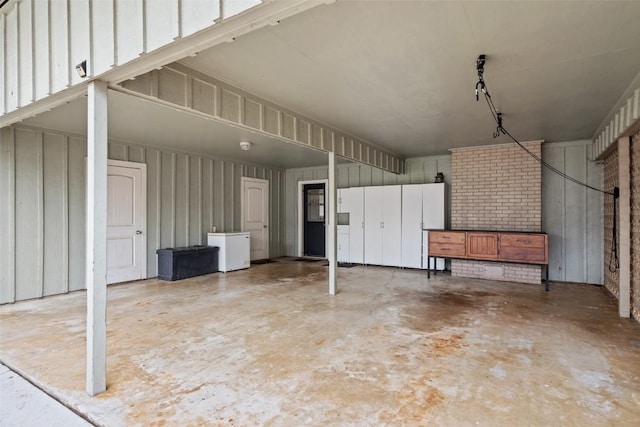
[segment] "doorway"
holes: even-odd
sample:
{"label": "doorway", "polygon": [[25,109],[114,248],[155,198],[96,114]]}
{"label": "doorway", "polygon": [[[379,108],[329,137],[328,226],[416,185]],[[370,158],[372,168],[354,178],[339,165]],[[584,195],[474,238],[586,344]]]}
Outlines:
{"label": "doorway", "polygon": [[269,181],[261,179],[241,177],[242,189],[242,201],[241,205],[242,227],[242,231],[250,233],[250,261],[269,259]]}
{"label": "doorway", "polygon": [[146,277],[147,254],[146,249],[146,181],[147,175],[146,164],[112,160],[108,160],[107,179],[107,283],[109,284],[142,279]]}
{"label": "doorway", "polygon": [[326,209],[326,187],[325,183],[314,183],[303,185],[303,256],[325,257],[326,239],[325,221]]}

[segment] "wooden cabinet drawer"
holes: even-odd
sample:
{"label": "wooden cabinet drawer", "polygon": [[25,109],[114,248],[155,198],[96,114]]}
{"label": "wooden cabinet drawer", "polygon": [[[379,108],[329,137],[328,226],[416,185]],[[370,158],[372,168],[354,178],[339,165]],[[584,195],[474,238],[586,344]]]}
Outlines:
{"label": "wooden cabinet drawer", "polygon": [[429,249],[429,256],[455,257],[464,257],[466,252],[464,244],[455,244],[449,243],[433,242],[430,238]]}
{"label": "wooden cabinet drawer", "polygon": [[464,245],[466,232],[444,231],[439,231],[429,230],[429,243],[439,243],[460,244]]}
{"label": "wooden cabinet drawer", "polygon": [[509,234],[501,233],[500,238],[500,244],[501,248],[509,246],[510,247],[535,248],[544,248],[545,246],[546,236],[538,234],[533,235],[527,234]]}
{"label": "wooden cabinet drawer", "polygon": [[547,257],[546,248],[530,248],[510,246],[501,246],[500,251],[500,260],[516,262],[547,264]]}

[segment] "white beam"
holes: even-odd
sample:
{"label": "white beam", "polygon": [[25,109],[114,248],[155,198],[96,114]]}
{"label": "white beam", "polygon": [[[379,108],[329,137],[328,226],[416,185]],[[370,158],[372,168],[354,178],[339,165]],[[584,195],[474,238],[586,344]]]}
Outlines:
{"label": "white beam", "polygon": [[328,155],[329,162],[328,199],[328,223],[329,227],[328,234],[328,249],[329,271],[329,294],[334,296],[337,292],[337,217],[336,213],[337,209],[337,197],[336,162],[336,154],[331,151]]}
{"label": "white beam", "polygon": [[86,390],[89,395],[94,396],[106,390],[106,240],[107,214],[107,151],[108,147],[107,126],[107,83],[102,81],[92,81],[88,86],[88,99],[87,116],[88,124],[87,147],[87,196],[86,219],[86,277],[87,299],[87,329]]}
{"label": "white beam", "polygon": [[630,159],[630,137],[618,138],[618,167],[620,195],[618,201],[619,213],[619,309],[619,317],[630,318],[631,297],[630,282],[631,252],[631,216]]}

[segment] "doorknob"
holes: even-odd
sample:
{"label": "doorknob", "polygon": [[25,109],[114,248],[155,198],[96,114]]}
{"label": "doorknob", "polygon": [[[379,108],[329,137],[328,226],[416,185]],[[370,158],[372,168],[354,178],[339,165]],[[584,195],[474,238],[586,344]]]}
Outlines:
{"label": "doorknob", "polygon": [[142,234],[142,231],[140,230],[136,230],[136,235],[138,235]]}

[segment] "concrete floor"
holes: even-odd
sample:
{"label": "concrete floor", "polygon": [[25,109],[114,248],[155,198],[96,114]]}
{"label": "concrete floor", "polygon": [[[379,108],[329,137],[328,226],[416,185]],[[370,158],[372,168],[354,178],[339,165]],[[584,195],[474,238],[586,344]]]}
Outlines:
{"label": "concrete floor", "polygon": [[44,426],[51,427],[92,427],[89,423],[27,381],[19,375],[0,363],[0,427],[40,427]]}
{"label": "concrete floor", "polygon": [[92,399],[85,394],[85,292],[1,306],[0,360],[102,426],[200,426],[204,425],[339,426],[422,425],[637,426],[640,419],[640,325],[632,320],[618,318],[615,305],[601,287],[555,284],[547,294],[538,286],[475,280],[460,280],[443,274],[428,280],[425,272],[375,267],[339,268],[340,295],[327,296],[327,268],[318,264],[282,260],[236,273],[210,275],[174,283],[151,280],[108,287],[108,392]]}

